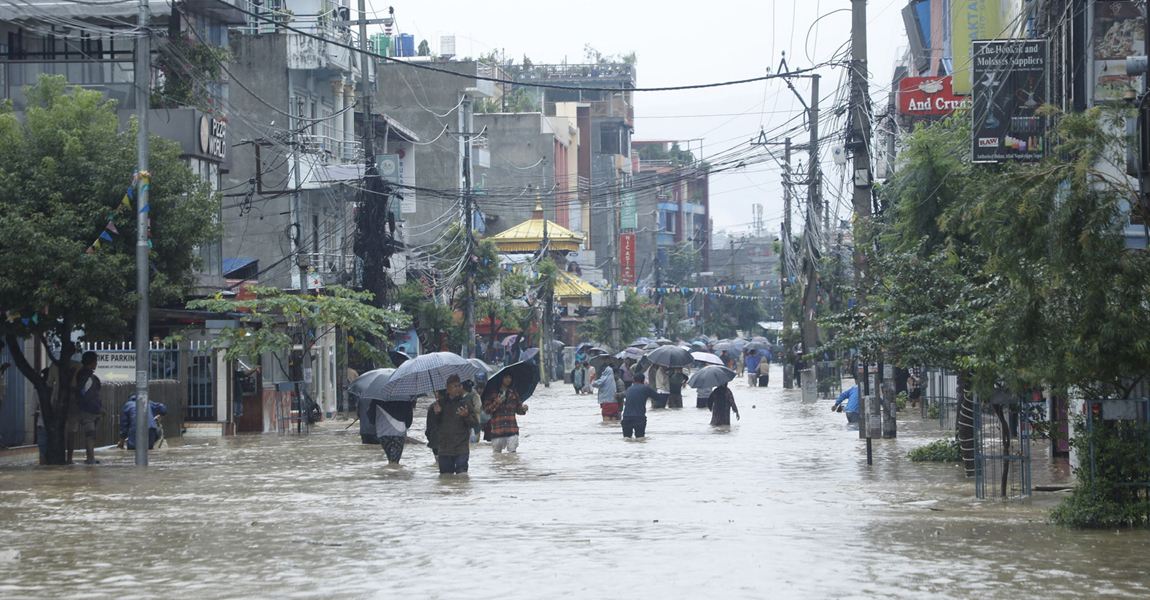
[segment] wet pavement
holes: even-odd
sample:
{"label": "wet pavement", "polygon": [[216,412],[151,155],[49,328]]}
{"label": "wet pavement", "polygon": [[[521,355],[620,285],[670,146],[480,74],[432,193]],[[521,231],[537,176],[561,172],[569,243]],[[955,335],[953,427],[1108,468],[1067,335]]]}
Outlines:
{"label": "wet pavement", "polygon": [[[934,422],[903,418],[898,439],[875,441],[875,466],[865,465],[865,446],[826,402],[802,404],[797,390],[750,388],[740,378],[732,387],[743,418],[728,428],[711,428],[706,410],[649,411],[648,439],[625,442],[617,425],[602,424],[594,396],[575,396],[568,385],[540,388],[523,418],[520,453],[494,456],[487,444],[472,445],[470,475],[440,478],[427,448],[408,444],[401,468],[389,468],[380,448],[360,444],[356,427],[329,420],[310,435],[241,436],[208,442],[188,439],[152,453],[152,467],[135,469],[130,452],[101,451],[99,467],[0,467],[0,598],[517,598],[1085,598],[1150,596],[1150,531],[1066,532],[1043,522],[1059,494],[1037,494],[1032,500],[977,502],[960,466],[910,463],[905,452],[942,435]],[[1035,481],[1063,476],[1062,469],[1041,463]]]}

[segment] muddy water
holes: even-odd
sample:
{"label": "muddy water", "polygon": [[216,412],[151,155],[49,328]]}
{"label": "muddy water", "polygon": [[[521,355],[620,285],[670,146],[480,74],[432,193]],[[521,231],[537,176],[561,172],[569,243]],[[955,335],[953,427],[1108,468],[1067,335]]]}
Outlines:
{"label": "muddy water", "polygon": [[473,446],[469,476],[440,479],[425,447],[408,445],[401,469],[388,468],[379,448],[365,446],[339,422],[326,423],[310,436],[241,436],[203,445],[188,439],[152,454],[152,467],[137,470],[127,452],[103,451],[100,467],[6,467],[0,471],[0,598],[513,598],[1048,598],[1149,597],[1150,533],[1067,532],[1043,524],[1052,495],[1011,503],[974,501],[973,486],[956,466],[911,464],[903,458],[907,450],[939,435],[934,424],[907,419],[900,438],[876,443],[876,465],[866,467],[864,446],[827,404],[803,405],[794,391],[750,388],[738,380],[733,389],[744,418],[729,428],[710,428],[705,410],[651,411],[646,441],[623,441],[617,426],[601,424],[593,396],[574,396],[567,385],[542,390],[531,400],[518,455],[493,456],[486,445]]}

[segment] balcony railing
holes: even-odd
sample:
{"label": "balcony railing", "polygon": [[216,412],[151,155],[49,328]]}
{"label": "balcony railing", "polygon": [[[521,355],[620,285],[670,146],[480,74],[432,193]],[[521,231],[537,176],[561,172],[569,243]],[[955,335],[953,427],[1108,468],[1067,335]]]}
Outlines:
{"label": "balcony railing", "polygon": [[302,152],[324,156],[326,161],[339,163],[360,162],[364,160],[363,149],[360,140],[340,140],[326,135],[306,134],[301,136]]}

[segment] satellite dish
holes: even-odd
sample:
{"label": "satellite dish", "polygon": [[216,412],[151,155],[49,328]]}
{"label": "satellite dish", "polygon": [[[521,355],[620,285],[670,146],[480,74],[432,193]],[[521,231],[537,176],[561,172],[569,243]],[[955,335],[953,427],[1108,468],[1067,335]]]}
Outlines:
{"label": "satellite dish", "polygon": [[834,146],[831,151],[836,165],[845,165],[847,161],[847,158],[844,146]]}

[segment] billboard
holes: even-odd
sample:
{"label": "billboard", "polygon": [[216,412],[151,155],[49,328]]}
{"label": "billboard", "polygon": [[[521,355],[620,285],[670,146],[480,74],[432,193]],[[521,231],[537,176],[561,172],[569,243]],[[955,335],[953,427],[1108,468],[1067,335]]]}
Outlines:
{"label": "billboard", "polygon": [[636,200],[634,191],[627,190],[620,193],[621,206],[620,229],[637,229],[637,219]]}
{"label": "billboard", "polygon": [[1127,75],[1125,57],[1146,54],[1145,29],[1144,9],[1138,3],[1126,1],[1101,1],[1094,4],[1092,45],[1093,65],[1093,100],[1098,101],[1123,100],[1127,92],[1140,92],[1139,77]]}
{"label": "billboard", "polygon": [[988,40],[1002,36],[1006,20],[1001,0],[967,0],[959,2],[951,2],[951,29],[953,50],[952,55],[953,73],[953,89],[956,94],[967,95],[972,92],[972,70],[973,60],[972,43],[976,40]]}
{"label": "billboard", "polygon": [[967,97],[958,96],[953,93],[951,76],[943,77],[906,77],[899,81],[898,102],[901,113],[909,115],[944,115],[953,113],[956,109],[966,106],[969,100]]}
{"label": "billboard", "polygon": [[625,285],[634,284],[636,279],[635,268],[635,234],[630,233],[620,235],[620,249],[621,283]]}
{"label": "billboard", "polygon": [[1046,102],[1048,90],[1048,41],[1041,39],[974,41],[972,104],[973,158],[974,162],[1037,161],[1043,157],[1047,148],[1046,129],[1046,118],[1036,115],[1036,110]]}

